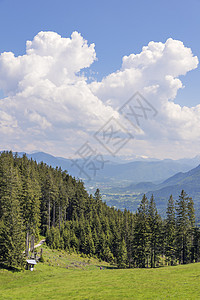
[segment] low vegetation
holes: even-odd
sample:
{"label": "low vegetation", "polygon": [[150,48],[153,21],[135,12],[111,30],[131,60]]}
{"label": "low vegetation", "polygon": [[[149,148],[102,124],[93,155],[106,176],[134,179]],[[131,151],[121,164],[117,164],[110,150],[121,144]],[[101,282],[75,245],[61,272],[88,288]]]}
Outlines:
{"label": "low vegetation", "polygon": [[[48,246],[44,245],[42,246],[43,252],[43,259],[44,259],[42,264],[48,266],[53,267],[57,267],[72,270],[77,269],[81,270],[101,268],[117,268],[117,266],[116,265],[112,265],[104,261],[102,261],[96,258],[83,254],[78,254],[74,252],[68,252],[64,250],[50,249]],[[40,251],[39,247],[38,252]],[[40,264],[39,268],[41,264],[40,262]]]}
{"label": "low vegetation", "polygon": [[13,299],[31,299],[35,300],[52,299],[145,299],[200,299],[199,281],[200,275],[200,263],[153,269],[118,269],[104,262],[100,262],[96,259],[92,258],[84,257],[74,253],[70,254],[65,251],[52,250],[45,246],[43,250],[45,262],[37,264],[33,272],[27,271],[17,272],[13,272],[5,270],[0,270],[0,300]]}

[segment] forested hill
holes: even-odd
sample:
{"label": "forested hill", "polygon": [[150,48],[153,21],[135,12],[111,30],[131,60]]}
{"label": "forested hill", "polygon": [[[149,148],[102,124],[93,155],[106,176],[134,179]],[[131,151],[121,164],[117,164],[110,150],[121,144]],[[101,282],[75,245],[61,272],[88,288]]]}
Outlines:
{"label": "forested hill", "polygon": [[[100,182],[109,183],[117,182],[121,181],[121,182],[125,181],[125,184],[131,182],[137,183],[147,181],[160,182],[179,172],[184,172],[188,171],[197,165],[200,161],[200,157],[196,157],[192,159],[178,160],[172,160],[168,159],[162,160],[157,160],[153,159],[151,160],[145,159],[136,161],[128,162],[121,162],[117,160],[114,162],[110,156],[104,158],[106,162],[102,170],[95,175],[94,181],[92,178],[92,183]],[[74,167],[71,160],[65,158],[52,156],[52,155],[42,152],[36,152],[31,154],[27,154],[27,158],[35,160],[39,163],[42,161],[48,165],[55,167],[57,166],[62,168],[64,170],[66,169],[71,175],[79,177],[80,175],[80,170],[76,167]],[[19,156],[23,156],[23,152],[18,154]],[[86,183],[88,178],[85,178]]]}
{"label": "forested hill", "polygon": [[37,163],[23,155],[23,157],[13,156],[12,152],[3,152],[0,156],[0,264],[9,267],[24,267],[24,258],[25,242],[37,240],[40,232],[46,236],[46,242],[50,247],[64,249],[68,251],[75,251],[90,256],[95,256],[103,260],[115,263],[121,268],[130,267],[153,267],[166,264],[185,263],[198,261],[199,257],[200,235],[199,229],[194,227],[195,218],[192,199],[182,192],[175,206],[172,196],[168,202],[167,217],[164,221],[158,214],[153,195],[149,202],[145,194],[135,215],[127,210],[123,212],[109,207],[102,201],[98,188],[94,196],[88,194],[82,182],[70,176],[67,172],[57,168],[53,168],[43,163]]}
{"label": "forested hill", "polygon": [[123,266],[123,255],[127,261],[125,239],[126,235],[125,230],[133,225],[134,215],[129,212],[124,212],[109,207],[101,201],[101,197],[98,189],[94,196],[88,194],[82,182],[74,178],[59,168],[53,168],[41,162],[39,164],[23,155],[23,157],[13,156],[12,152],[3,152],[0,156],[0,262],[14,267],[23,264],[22,252],[24,252],[27,233],[31,241],[34,236],[35,242],[41,232],[46,237],[47,243],[53,248],[60,248],[97,256],[102,259],[109,261],[116,259],[119,265]]}

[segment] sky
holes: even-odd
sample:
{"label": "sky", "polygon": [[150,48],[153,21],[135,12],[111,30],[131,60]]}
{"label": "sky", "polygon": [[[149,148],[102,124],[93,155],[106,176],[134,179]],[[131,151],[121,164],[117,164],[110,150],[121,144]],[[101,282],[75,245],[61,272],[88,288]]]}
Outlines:
{"label": "sky", "polygon": [[200,20],[199,16],[200,0],[184,1],[103,1],[48,1],[0,0],[0,150],[24,151],[25,152],[42,151],[58,156],[67,157],[77,157],[92,153],[122,157],[129,159],[136,157],[170,158],[175,159],[199,155],[200,143],[200,72],[199,68],[200,50]]}

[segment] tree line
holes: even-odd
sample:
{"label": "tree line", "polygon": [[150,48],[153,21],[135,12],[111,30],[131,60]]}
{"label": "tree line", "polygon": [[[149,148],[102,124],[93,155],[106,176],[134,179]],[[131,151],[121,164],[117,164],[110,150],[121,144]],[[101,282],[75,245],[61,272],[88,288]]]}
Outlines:
{"label": "tree line", "polygon": [[165,265],[185,264],[198,261],[200,257],[200,230],[195,225],[195,215],[193,201],[183,190],[176,202],[171,195],[167,205],[166,218],[162,219],[157,210],[153,195],[150,200],[144,195],[136,214],[126,210],[122,211],[108,206],[102,201],[99,189],[97,189],[94,195],[89,195],[84,186],[83,182],[71,176],[60,168],[53,168],[43,163],[37,163],[25,156],[21,157],[11,152],[1,152],[0,157],[0,264],[9,267],[19,268],[24,266],[24,250],[38,240],[40,233],[46,237],[46,242],[51,248],[64,249],[69,252],[73,251],[84,255],[93,256],[111,263],[115,263],[120,268],[143,267],[154,267]]}

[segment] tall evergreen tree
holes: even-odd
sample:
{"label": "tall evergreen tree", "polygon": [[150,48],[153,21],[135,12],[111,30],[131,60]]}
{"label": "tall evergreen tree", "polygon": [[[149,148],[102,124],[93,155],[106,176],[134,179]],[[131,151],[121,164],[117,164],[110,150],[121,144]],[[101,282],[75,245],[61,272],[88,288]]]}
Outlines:
{"label": "tall evergreen tree", "polygon": [[191,226],[192,228],[190,217],[189,219],[188,206],[188,199],[187,195],[183,189],[179,198],[179,199],[176,204],[176,212],[177,216],[176,217],[176,239],[177,257],[180,263],[184,264],[187,263],[190,258],[190,251],[191,243],[190,239],[189,234],[191,231]]}
{"label": "tall evergreen tree", "polygon": [[175,243],[176,233],[176,229],[175,210],[175,204],[172,195],[171,195],[168,201],[167,209],[166,214],[167,216],[165,224],[165,254],[167,258],[168,264],[169,262],[172,266],[174,264],[176,255],[176,247]]}
{"label": "tall evergreen tree", "polygon": [[191,262],[199,262],[200,254],[200,229],[197,227],[195,227],[193,233],[193,241],[191,253]]}
{"label": "tall evergreen tree", "polygon": [[22,183],[22,192],[20,196],[20,204],[22,208],[22,212],[23,220],[27,238],[27,245],[29,248],[29,240],[32,239],[32,247],[34,247],[34,239],[38,239],[39,235],[40,217],[40,200],[41,192],[40,185],[38,181],[37,174],[34,163],[33,161],[29,162],[26,157],[23,156],[21,169]]}
{"label": "tall evergreen tree", "polygon": [[126,246],[125,239],[123,238],[120,243],[119,251],[118,253],[117,264],[119,268],[126,268],[128,265],[128,259],[127,250]]}
{"label": "tall evergreen tree", "polygon": [[133,248],[135,264],[138,267],[143,267],[141,268],[147,267],[149,266],[150,248],[150,230],[148,214],[149,203],[147,198],[146,195],[144,195],[141,202],[140,206],[136,214],[135,222],[135,226],[133,244]]}
{"label": "tall evergreen tree", "polygon": [[21,184],[19,175],[17,171],[13,166],[13,161],[9,161],[10,158],[4,157],[0,161],[0,179],[1,177],[0,185],[1,189],[0,190],[1,214],[0,245],[0,263],[8,267],[15,268],[23,268],[24,264],[23,250],[25,245],[25,240],[23,230],[23,226],[19,198],[21,188]]}
{"label": "tall evergreen tree", "polygon": [[158,262],[160,251],[160,239],[162,222],[157,210],[153,195],[152,195],[150,200],[149,207],[148,215],[150,231],[150,237],[149,235],[150,243],[150,263],[152,268],[155,267],[157,262]]}

